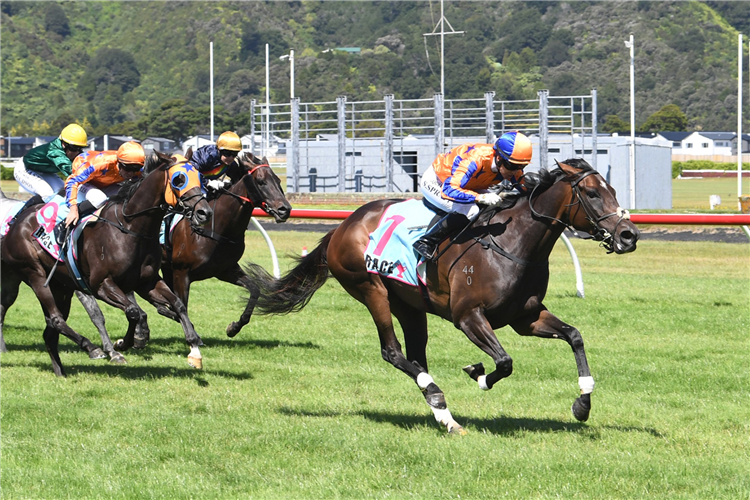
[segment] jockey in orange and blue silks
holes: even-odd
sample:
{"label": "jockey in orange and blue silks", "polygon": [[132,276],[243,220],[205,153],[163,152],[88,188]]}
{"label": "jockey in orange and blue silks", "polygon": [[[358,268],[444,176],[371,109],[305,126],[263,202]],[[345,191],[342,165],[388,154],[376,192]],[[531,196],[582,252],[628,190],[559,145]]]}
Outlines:
{"label": "jockey in orange and blue silks", "polygon": [[65,221],[66,225],[74,225],[78,222],[79,218],[93,212],[105,204],[109,196],[117,193],[121,182],[140,176],[145,162],[145,153],[141,145],[136,142],[132,141],[123,144],[115,151],[90,151],[80,155],[73,160],[73,173],[65,180],[66,202],[70,207],[70,211]]}
{"label": "jockey in orange and blue silks", "polygon": [[514,131],[503,134],[494,144],[466,144],[459,146],[444,154],[440,154],[429,168],[423,174],[420,187],[426,203],[448,214],[414,244],[415,251],[427,259],[432,260],[435,256],[437,247],[442,240],[457,229],[467,224],[469,219],[479,213],[480,209],[477,204],[498,205],[504,196],[487,190],[492,186],[503,183],[511,188],[520,187],[518,181],[523,173],[523,168],[531,161],[532,149],[530,140],[521,132]]}
{"label": "jockey in orange and blue silks", "polygon": [[228,131],[221,134],[216,143],[200,147],[192,155],[190,163],[201,173],[204,187],[213,191],[229,187],[241,178],[243,174],[236,161],[237,156],[242,152],[242,146],[239,136],[233,132]]}

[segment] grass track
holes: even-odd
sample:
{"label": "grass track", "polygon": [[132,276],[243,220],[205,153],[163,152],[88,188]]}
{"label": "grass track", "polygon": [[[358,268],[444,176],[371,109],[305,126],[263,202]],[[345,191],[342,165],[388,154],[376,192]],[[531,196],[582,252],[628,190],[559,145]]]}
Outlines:
{"label": "grass track", "polygon": [[[223,328],[241,312],[240,290],[213,280],[194,285],[190,307],[191,317],[204,340],[205,371],[197,372],[186,366],[187,349],[178,325],[158,316],[147,304],[153,339],[147,350],[127,352],[128,365],[120,368],[89,359],[66,340],[60,341],[68,379],[55,379],[40,336],[43,324],[37,301],[26,287],[8,316],[5,334],[11,352],[2,355],[0,417],[3,498],[219,498],[732,498],[750,498],[749,387],[750,276],[749,245],[645,241],[633,255],[610,256],[591,242],[575,242],[583,269],[587,299],[576,299],[572,263],[560,244],[551,255],[553,275],[545,304],[556,314],[582,331],[596,384],[590,422],[575,423],[569,408],[578,392],[573,354],[562,342],[520,337],[506,328],[498,331],[498,338],[514,359],[514,375],[484,393],[459,368],[465,364],[491,361],[450,324],[431,316],[428,355],[432,375],[444,391],[454,415],[470,432],[463,438],[448,437],[437,425],[413,382],[380,359],[377,337],[369,314],[331,279],[302,312],[284,317],[256,317],[236,339],[227,339]],[[313,248],[321,233],[274,233],[274,242],[280,254]],[[264,242],[252,231],[247,256],[270,269]],[[95,335],[79,304],[74,304],[71,325],[87,336]],[[104,311],[114,338],[124,333],[124,315],[107,307]]]}

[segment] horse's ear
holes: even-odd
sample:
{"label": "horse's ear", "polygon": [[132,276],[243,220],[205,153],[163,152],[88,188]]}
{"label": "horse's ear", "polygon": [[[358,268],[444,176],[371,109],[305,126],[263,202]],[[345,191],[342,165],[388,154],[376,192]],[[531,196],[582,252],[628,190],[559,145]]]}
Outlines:
{"label": "horse's ear", "polygon": [[193,149],[191,145],[185,153],[185,158],[189,161],[191,160],[193,153]]}
{"label": "horse's ear", "polygon": [[269,162],[266,156],[263,156],[262,161],[263,164],[268,165],[269,165]]}

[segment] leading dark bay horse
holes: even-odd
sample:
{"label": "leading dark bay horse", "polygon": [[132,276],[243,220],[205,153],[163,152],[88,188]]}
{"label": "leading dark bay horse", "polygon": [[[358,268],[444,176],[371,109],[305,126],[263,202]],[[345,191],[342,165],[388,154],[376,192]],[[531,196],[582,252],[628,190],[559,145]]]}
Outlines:
{"label": "leading dark bay horse", "polygon": [[[96,298],[124,311],[129,323],[126,339],[131,342],[142,314],[139,307],[128,298],[128,293],[135,292],[155,306],[159,313],[180,322],[191,350],[188,361],[198,369],[203,365],[199,347],[202,343],[188,317],[186,308],[159,276],[161,250],[158,239],[160,224],[170,205],[187,214],[196,223],[206,223],[211,217],[212,211],[201,191],[199,174],[192,167],[160,153],[150,157],[143,178],[127,185],[105,205],[95,222],[85,227],[82,232],[78,256],[81,274]],[[3,287],[15,287],[15,293],[2,293],[4,312],[13,302],[6,303],[6,297],[15,300],[20,282],[25,282],[33,289],[43,309],[47,326],[43,334],[46,348],[51,358],[54,372],[59,376],[66,375],[57,352],[60,332],[92,355],[98,348],[67,325],[71,299],[76,287],[73,279],[64,268],[58,268],[47,288],[44,283],[55,262],[30,235],[37,229],[35,210],[28,209],[21,213],[3,240],[1,252],[3,267],[12,269],[11,280],[7,283],[3,274]]]}
{"label": "leading dark bay horse", "polygon": [[[639,232],[617,201],[614,190],[584,160],[572,159],[558,165],[557,169],[526,175],[527,194],[508,209],[485,211],[476,222],[452,241],[441,244],[442,253],[436,264],[428,263],[426,271],[426,301],[419,288],[367,272],[363,255],[371,232],[375,230],[385,209],[398,200],[376,201],[363,206],[322,239],[318,247],[280,280],[275,280],[259,266],[250,266],[245,270],[263,289],[255,311],[270,314],[283,314],[302,309],[331,273],[348,293],[365,305],[374,319],[380,339],[382,357],[412,378],[422,392],[436,419],[452,433],[466,433],[450,413],[443,393],[428,373],[426,355],[427,311],[450,321],[495,362],[495,370],[486,375],[481,363],[463,368],[481,389],[488,390],[512,372],[512,360],[500,344],[493,330],[509,325],[520,335],[563,339],[572,348],[577,366],[581,393],[572,406],[574,417],[580,421],[588,420],[594,383],[589,368],[580,331],[552,315],[543,304],[549,280],[549,254],[566,226],[590,234],[611,252],[624,253],[635,250]],[[405,357],[394,330],[392,315],[400,322],[408,352]]]}

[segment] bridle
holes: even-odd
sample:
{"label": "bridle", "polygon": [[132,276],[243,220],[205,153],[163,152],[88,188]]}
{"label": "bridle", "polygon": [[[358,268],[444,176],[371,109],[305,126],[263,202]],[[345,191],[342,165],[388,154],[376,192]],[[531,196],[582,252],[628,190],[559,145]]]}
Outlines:
{"label": "bridle", "polygon": [[629,220],[630,216],[629,211],[620,207],[614,212],[598,216],[588,200],[588,197],[582,195],[580,185],[581,181],[590,175],[599,174],[597,171],[592,169],[581,173],[577,177],[570,181],[573,195],[571,203],[566,205],[567,209],[566,219],[570,222],[572,210],[574,206],[579,205],[584,211],[586,218],[593,228],[593,230],[588,232],[585,236],[580,234],[572,225],[554,217],[542,214],[536,211],[532,204],[534,194],[539,186],[539,183],[534,187],[528,201],[530,210],[535,216],[556,221],[562,224],[567,228],[577,237],[583,239],[593,239],[598,242],[610,253],[614,252],[614,234],[609,233],[600,223],[605,220],[611,217],[618,217],[618,221],[615,225],[615,229],[625,220]]}
{"label": "bridle", "polygon": [[[254,207],[257,205],[252,199],[232,192],[225,188],[221,188],[218,192],[229,195],[239,200],[243,203],[247,203]],[[265,163],[266,164],[257,164],[252,168],[247,170],[245,175],[250,175],[256,191],[259,189],[255,185],[255,180],[252,174],[257,170],[263,167],[271,168],[269,164]],[[258,206],[266,212],[274,216],[276,211],[269,207],[265,200],[261,200]]]}

